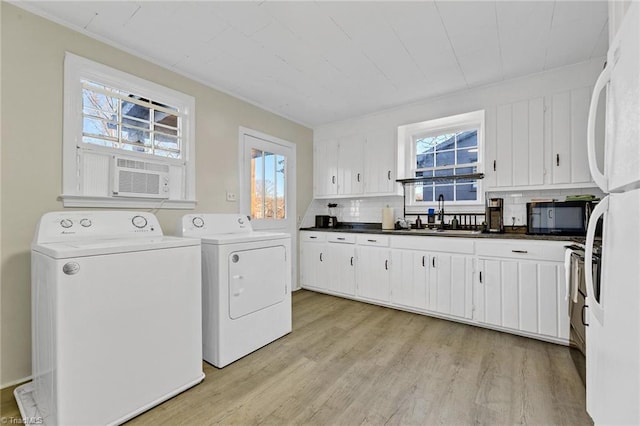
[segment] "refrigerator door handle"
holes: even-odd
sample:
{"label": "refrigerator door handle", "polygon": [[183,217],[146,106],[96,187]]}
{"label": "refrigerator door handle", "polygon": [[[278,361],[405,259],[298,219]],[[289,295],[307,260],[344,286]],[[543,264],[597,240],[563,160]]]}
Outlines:
{"label": "refrigerator door handle", "polygon": [[589,168],[594,181],[603,192],[608,193],[608,182],[606,176],[602,173],[598,167],[595,146],[595,127],[598,103],[603,90],[610,81],[611,75],[612,64],[607,64],[596,81],[592,94],[589,109],[587,128],[587,147]]}
{"label": "refrigerator door handle", "polygon": [[586,286],[589,309],[595,319],[602,325],[604,317],[603,301],[604,295],[603,280],[600,280],[601,287],[599,292],[600,300],[596,299],[593,285],[594,281],[592,264],[593,256],[593,246],[598,219],[607,212],[609,204],[609,196],[606,196],[597,204],[592,213],[588,224],[585,247],[585,258],[584,262]]}

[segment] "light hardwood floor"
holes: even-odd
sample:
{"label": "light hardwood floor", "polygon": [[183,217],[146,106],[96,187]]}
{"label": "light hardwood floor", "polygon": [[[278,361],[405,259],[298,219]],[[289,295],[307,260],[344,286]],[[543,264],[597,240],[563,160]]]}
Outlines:
{"label": "light hardwood floor", "polygon": [[[220,370],[206,364],[204,382],[130,421],[130,425],[181,424],[199,425],[214,424],[303,424],[320,425],[401,424],[429,425],[434,424],[545,424],[588,425],[593,423],[585,410],[585,390],[566,347],[499,332],[301,290],[293,294],[293,333]],[[2,391],[2,417],[19,416],[9,388]]]}

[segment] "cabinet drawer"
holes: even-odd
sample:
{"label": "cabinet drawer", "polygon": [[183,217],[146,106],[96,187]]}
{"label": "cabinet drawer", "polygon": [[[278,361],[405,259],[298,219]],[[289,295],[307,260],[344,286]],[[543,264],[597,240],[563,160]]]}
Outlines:
{"label": "cabinet drawer", "polygon": [[326,241],[326,237],[327,233],[323,232],[305,231],[304,231],[300,233],[300,241],[303,242],[322,242]]}
{"label": "cabinet drawer", "polygon": [[341,243],[354,244],[356,240],[356,236],[355,234],[333,233],[328,233],[327,237],[327,241],[329,242],[336,243]]}
{"label": "cabinet drawer", "polygon": [[387,247],[389,246],[389,236],[373,234],[368,234],[364,235],[357,235],[356,242],[360,245],[376,246]]}
{"label": "cabinet drawer", "polygon": [[415,236],[393,236],[391,239],[391,247],[393,248],[443,252],[447,252],[459,254],[474,254],[474,239],[454,237]]}
{"label": "cabinet drawer", "polygon": [[538,260],[563,262],[566,242],[558,241],[520,240],[516,242],[512,241],[496,240],[489,241],[485,240],[476,241],[476,254],[481,257],[491,257],[514,258],[526,260]]}

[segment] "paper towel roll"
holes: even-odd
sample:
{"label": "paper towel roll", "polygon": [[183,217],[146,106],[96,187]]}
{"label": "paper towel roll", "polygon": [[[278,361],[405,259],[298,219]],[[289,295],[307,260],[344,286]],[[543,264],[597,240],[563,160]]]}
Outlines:
{"label": "paper towel roll", "polygon": [[390,207],[386,207],[382,209],[382,229],[389,230],[393,230],[394,228],[394,209]]}

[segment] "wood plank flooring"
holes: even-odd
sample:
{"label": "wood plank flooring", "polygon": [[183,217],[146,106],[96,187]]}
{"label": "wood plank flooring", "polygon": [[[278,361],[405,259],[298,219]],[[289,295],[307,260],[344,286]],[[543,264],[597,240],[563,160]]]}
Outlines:
{"label": "wood plank flooring", "polygon": [[[293,333],[220,370],[205,363],[205,382],[130,421],[130,425],[183,424],[197,425],[218,424],[302,424],[317,425],[406,424],[411,425],[452,424],[545,424],[588,425],[593,423],[585,410],[585,391],[567,348],[522,337],[301,290],[293,295]],[[8,418],[20,415],[8,389],[2,390],[2,416]]]}

